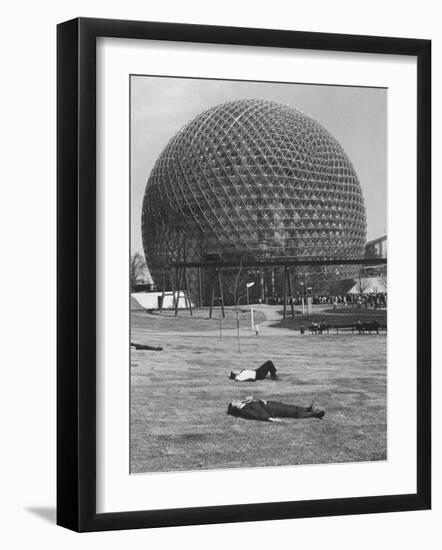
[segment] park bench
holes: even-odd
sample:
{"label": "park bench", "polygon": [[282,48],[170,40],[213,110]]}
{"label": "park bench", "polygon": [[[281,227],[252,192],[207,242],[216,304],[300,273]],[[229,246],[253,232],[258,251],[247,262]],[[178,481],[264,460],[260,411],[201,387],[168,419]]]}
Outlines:
{"label": "park bench", "polygon": [[353,334],[356,330],[359,334],[368,332],[370,334],[373,332],[377,334],[382,330],[387,331],[387,324],[382,325],[379,323],[376,324],[370,321],[365,321],[359,328],[356,324],[348,325],[336,325],[332,328],[335,328],[337,334],[339,331],[339,329],[351,329]]}
{"label": "park bench", "polygon": [[329,333],[329,329],[331,328],[333,328],[328,325],[318,326],[311,325],[307,328],[311,331],[312,334],[323,334],[325,331],[328,335]]}
{"label": "park bench", "polygon": [[380,323],[375,323],[371,321],[367,321],[363,323],[362,322],[362,326],[358,328],[355,324],[355,330],[358,330],[359,333],[363,333],[368,332],[370,335],[372,331],[378,334],[381,330],[387,331],[387,325],[385,324],[381,325]]}
{"label": "park bench", "polygon": [[353,335],[355,329],[356,330],[357,330],[355,325],[353,324],[343,324],[341,325],[334,325],[333,328],[334,329],[336,330],[336,334],[340,333],[339,332],[339,330],[351,330]]}
{"label": "park bench", "polygon": [[320,327],[315,326],[311,324],[308,328],[312,334],[322,334],[325,332],[329,334],[330,329],[335,329],[337,335],[339,332],[339,330],[351,330],[353,335],[355,331],[358,333],[363,333],[367,332],[371,335],[371,332],[378,333],[381,331],[387,331],[387,324],[382,324],[374,325],[373,322],[368,321],[363,323],[359,328],[354,324],[327,325]]}

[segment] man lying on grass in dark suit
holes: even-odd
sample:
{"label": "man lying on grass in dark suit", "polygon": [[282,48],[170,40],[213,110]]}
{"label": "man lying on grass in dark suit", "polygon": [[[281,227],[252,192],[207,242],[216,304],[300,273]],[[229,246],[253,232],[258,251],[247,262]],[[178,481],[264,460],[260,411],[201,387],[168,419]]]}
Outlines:
{"label": "man lying on grass in dark suit", "polygon": [[163,349],[162,347],[158,346],[151,346],[146,344],[142,344],[134,343],[131,342],[130,346],[136,350],[145,350],[162,351]]}
{"label": "man lying on grass in dark suit", "polygon": [[313,408],[313,401],[309,408],[284,403],[276,401],[258,400],[254,400],[253,397],[249,397],[242,401],[233,401],[228,405],[227,414],[248,419],[276,422],[281,422],[281,418],[308,418],[313,417],[321,419],[325,415],[324,411]]}

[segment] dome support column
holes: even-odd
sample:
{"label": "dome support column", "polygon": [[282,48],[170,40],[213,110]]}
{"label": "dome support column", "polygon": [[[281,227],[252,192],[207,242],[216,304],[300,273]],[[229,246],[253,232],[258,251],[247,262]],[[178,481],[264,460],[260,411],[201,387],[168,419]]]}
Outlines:
{"label": "dome support column", "polygon": [[218,283],[219,296],[221,304],[222,312],[222,317],[225,318],[225,314],[223,294],[222,283],[222,274],[221,269],[215,268],[213,272],[210,308],[209,315],[209,319],[213,318],[212,317],[213,310],[215,298],[215,290]]}
{"label": "dome support column", "polygon": [[283,284],[284,292],[283,317],[284,321],[286,319],[287,309],[287,302],[288,298],[290,299],[291,313],[293,319],[295,317],[295,313],[293,301],[293,293],[292,286],[289,269],[286,264],[284,267],[284,286]]}

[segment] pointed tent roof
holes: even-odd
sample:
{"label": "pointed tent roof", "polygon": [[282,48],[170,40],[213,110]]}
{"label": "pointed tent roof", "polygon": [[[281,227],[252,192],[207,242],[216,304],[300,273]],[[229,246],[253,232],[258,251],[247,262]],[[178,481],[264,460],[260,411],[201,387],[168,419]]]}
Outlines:
{"label": "pointed tent roof", "polygon": [[379,292],[387,292],[387,285],[385,280],[380,278],[373,278],[362,278],[361,281],[362,284],[360,284],[359,280],[355,280],[355,285],[347,292],[350,294],[369,294]]}

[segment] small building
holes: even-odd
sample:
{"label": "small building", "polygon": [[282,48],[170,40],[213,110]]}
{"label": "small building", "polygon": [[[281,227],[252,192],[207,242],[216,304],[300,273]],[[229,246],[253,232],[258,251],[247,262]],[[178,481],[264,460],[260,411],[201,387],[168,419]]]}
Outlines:
{"label": "small building", "polygon": [[365,258],[387,258],[387,236],[386,234],[371,240],[367,242],[365,252]]}

